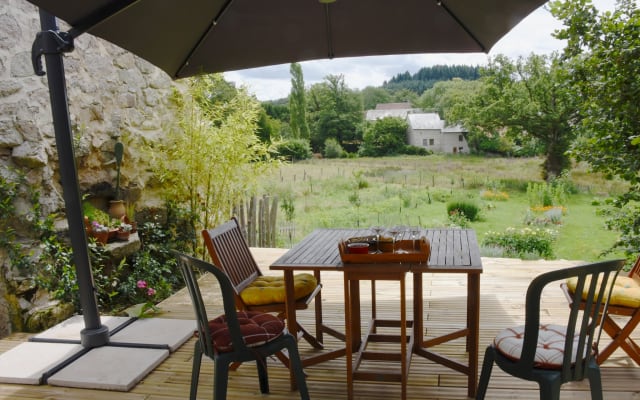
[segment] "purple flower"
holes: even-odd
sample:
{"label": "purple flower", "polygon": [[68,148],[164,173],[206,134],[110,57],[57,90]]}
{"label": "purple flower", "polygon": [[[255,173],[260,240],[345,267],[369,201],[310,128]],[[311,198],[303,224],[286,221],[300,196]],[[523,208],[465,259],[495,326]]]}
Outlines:
{"label": "purple flower", "polygon": [[147,285],[146,281],[142,280],[138,280],[140,281],[137,281],[137,287],[143,289],[147,287]]}

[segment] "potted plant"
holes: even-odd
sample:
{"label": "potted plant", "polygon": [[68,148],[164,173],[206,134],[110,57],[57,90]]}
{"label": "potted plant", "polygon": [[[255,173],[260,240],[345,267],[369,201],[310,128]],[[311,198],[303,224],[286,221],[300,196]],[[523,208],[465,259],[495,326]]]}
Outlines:
{"label": "potted plant", "polygon": [[124,202],[121,198],[120,189],[120,170],[123,157],[123,153],[124,149],[123,143],[118,141],[115,145],[114,150],[116,166],[116,177],[115,200],[110,201],[109,213],[112,218],[121,219],[126,213]]}
{"label": "potted plant", "polygon": [[96,208],[88,202],[84,201],[82,206],[83,210],[85,226],[86,231],[89,237],[95,238],[98,243],[105,244],[109,241],[110,234],[111,217],[105,212]]}
{"label": "potted plant", "polygon": [[131,233],[133,233],[137,232],[137,223],[135,219],[136,207],[136,206],[135,202],[128,202],[126,205],[126,213],[124,217],[122,219],[123,222],[131,225]]}
{"label": "potted plant", "polygon": [[95,220],[91,222],[91,236],[95,238],[96,242],[100,244],[104,245],[108,242],[109,236],[109,229],[107,226],[103,225]]}
{"label": "potted plant", "polygon": [[118,230],[116,236],[117,240],[124,241],[128,241],[130,235],[132,231],[132,225],[124,222],[122,222],[118,228]]}

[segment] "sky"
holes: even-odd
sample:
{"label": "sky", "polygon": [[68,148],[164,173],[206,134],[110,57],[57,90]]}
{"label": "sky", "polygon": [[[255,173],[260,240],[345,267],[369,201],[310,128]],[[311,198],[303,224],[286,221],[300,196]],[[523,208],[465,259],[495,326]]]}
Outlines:
{"label": "sky", "polygon": [[[526,57],[532,53],[539,54],[549,54],[564,47],[564,42],[550,36],[554,30],[562,28],[562,23],[554,18],[543,5],[523,20],[490,49],[489,53],[465,53],[423,54],[345,58],[300,62],[306,87],[322,82],[326,75],[343,75],[347,86],[352,89],[362,89],[368,86],[378,87],[396,75],[407,71],[412,74],[424,67],[439,65],[485,65],[489,58],[501,53],[515,60],[520,56]],[[244,86],[261,101],[278,99],[287,97],[291,89],[291,76],[289,71],[290,63],[267,67],[225,72],[224,76],[226,80],[233,82],[239,87]],[[614,0],[593,0],[593,4],[600,10],[612,10],[614,5]]]}

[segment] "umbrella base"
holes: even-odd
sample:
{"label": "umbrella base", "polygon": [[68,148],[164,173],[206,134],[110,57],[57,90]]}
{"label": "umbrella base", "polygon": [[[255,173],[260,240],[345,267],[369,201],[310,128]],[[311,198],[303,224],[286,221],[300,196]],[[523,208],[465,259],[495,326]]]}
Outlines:
{"label": "umbrella base", "polygon": [[81,343],[84,348],[93,348],[103,346],[109,343],[109,329],[106,325],[102,325],[98,328],[94,329],[87,329],[89,328],[82,329],[80,333],[81,337]]}

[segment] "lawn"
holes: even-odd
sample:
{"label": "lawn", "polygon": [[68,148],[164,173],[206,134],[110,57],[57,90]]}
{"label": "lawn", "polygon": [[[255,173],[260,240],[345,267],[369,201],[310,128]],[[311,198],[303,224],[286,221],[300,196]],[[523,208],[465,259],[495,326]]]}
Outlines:
{"label": "lawn", "polygon": [[[481,218],[469,226],[477,232],[480,243],[488,231],[504,231],[507,227],[525,228],[525,217],[530,207],[526,191],[528,182],[541,182],[540,171],[541,158],[520,159],[486,158],[471,156],[432,155],[424,157],[402,157],[310,160],[284,165],[263,181],[262,191],[270,195],[277,195],[281,205],[284,199],[290,198],[294,206],[292,219],[288,222],[284,211],[279,209],[278,222],[281,233],[278,237],[278,246],[289,247],[317,227],[368,227],[378,224],[389,226],[398,224],[428,227],[441,227],[450,224],[446,209],[447,201],[458,198],[471,199],[481,206]],[[596,174],[590,173],[584,165],[576,165],[569,178],[577,192],[569,197],[561,224],[550,226],[559,232],[554,247],[554,258],[593,261],[616,240],[617,234],[605,229],[603,218],[597,215],[598,204],[606,197],[623,192],[626,186],[622,182],[609,181]],[[501,194],[498,198],[486,199],[481,194],[488,191]],[[491,256],[489,249],[483,249],[483,255]]]}

